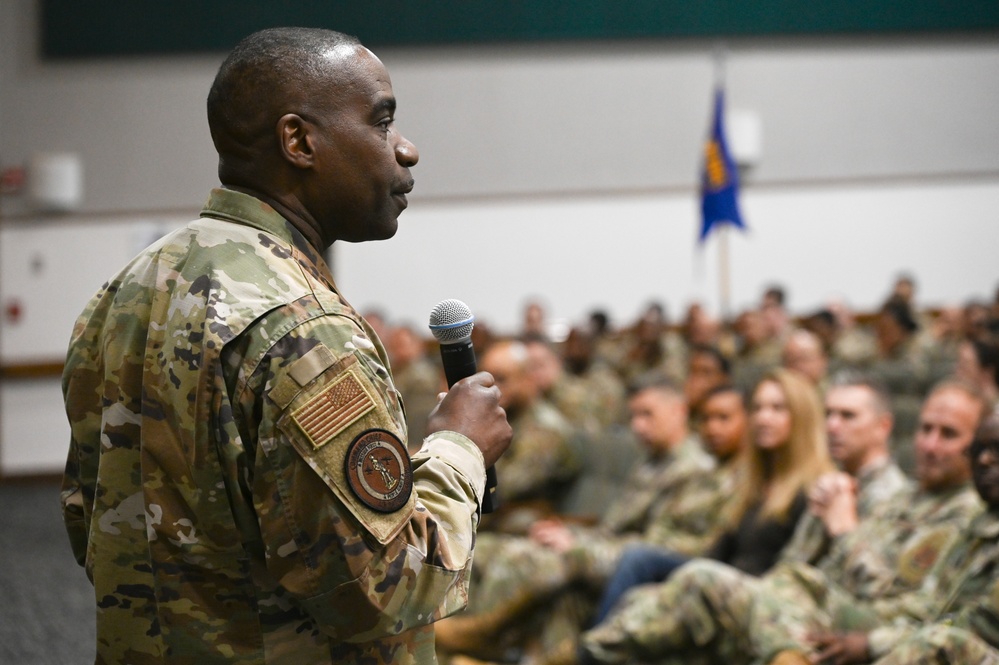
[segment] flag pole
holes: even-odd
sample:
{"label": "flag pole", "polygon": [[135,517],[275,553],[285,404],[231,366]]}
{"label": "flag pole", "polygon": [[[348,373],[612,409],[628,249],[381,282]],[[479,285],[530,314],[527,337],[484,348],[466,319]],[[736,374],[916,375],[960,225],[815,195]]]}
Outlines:
{"label": "flag pole", "polygon": [[718,245],[719,269],[720,314],[722,321],[727,321],[730,313],[730,272],[728,239],[729,235],[727,225],[724,225],[718,229],[718,235],[717,239]]}
{"label": "flag pole", "polygon": [[[719,297],[720,317],[723,322],[728,320],[730,312],[730,272],[728,234],[727,224],[723,224],[718,229],[718,236],[719,288]],[[719,42],[716,46],[714,52],[714,77],[716,90],[725,88],[725,71],[726,49],[723,42]]]}

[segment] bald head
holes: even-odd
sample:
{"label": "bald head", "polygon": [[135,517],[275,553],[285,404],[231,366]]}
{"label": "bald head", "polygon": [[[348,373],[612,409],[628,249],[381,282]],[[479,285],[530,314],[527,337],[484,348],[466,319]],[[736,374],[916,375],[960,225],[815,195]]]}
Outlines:
{"label": "bald head", "polygon": [[797,329],[790,334],[782,350],[782,366],[797,371],[804,375],[813,383],[818,384],[825,377],[828,367],[828,360],[820,338],[812,332],[802,329]]}
{"label": "bald head", "polygon": [[344,82],[349,82],[352,57],[360,45],[355,37],[329,30],[308,28],[274,28],[253,33],[240,42],[221,65],[209,94],[207,105],[209,128],[219,156],[219,176],[222,183],[240,185],[252,177],[261,157],[272,158],[278,155],[276,129],[277,120],[286,113],[294,113],[307,118],[319,115],[313,107],[317,102],[336,103],[335,94],[326,99],[309,93]]}
{"label": "bald head", "polygon": [[501,341],[490,346],[483,355],[479,363],[481,369],[492,374],[501,393],[500,404],[503,408],[514,412],[529,407],[538,397],[538,388],[529,371],[529,357],[527,349],[524,344],[518,341]]}

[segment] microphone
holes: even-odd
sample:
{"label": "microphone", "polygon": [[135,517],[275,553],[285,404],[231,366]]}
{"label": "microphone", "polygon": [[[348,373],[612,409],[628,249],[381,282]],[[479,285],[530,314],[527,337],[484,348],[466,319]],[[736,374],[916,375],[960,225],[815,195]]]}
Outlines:
{"label": "microphone", "polygon": [[[449,388],[458,381],[476,373],[476,360],[471,335],[474,325],[474,316],[466,304],[459,300],[449,299],[439,302],[430,313],[429,327],[436,340],[440,343],[441,358]],[[490,466],[486,473],[486,492],[482,502],[482,513],[492,513],[498,506],[496,469]]]}

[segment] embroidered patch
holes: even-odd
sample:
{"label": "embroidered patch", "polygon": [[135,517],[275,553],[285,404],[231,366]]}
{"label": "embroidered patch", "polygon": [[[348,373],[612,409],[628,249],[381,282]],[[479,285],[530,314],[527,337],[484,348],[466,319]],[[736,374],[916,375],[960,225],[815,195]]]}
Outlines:
{"label": "embroidered patch", "polygon": [[346,474],[349,486],[354,493],[365,505],[379,512],[393,512],[406,505],[412,491],[413,482],[408,451],[399,438],[387,430],[373,429],[362,433],[351,443],[346,456]]}
{"label": "embroidered patch", "polygon": [[904,548],[898,559],[897,564],[899,578],[908,584],[914,586],[918,586],[943,552],[947,549],[953,537],[953,533],[945,529],[939,529],[919,538],[917,543]]}
{"label": "embroidered patch", "polygon": [[324,390],[293,413],[292,418],[309,439],[315,449],[321,447],[373,408],[376,403],[352,370],[339,377]]}

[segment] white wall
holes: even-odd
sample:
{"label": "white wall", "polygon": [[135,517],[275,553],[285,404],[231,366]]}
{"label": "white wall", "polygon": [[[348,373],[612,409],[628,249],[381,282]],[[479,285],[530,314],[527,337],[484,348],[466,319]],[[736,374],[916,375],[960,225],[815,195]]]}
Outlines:
{"label": "white wall", "polygon": [[[343,247],[337,254],[338,285],[358,309],[380,308],[392,316],[425,326],[429,311],[441,298],[462,298],[478,316],[501,331],[516,332],[525,299],[536,296],[548,303],[552,317],[580,323],[595,305],[607,309],[617,323],[631,323],[650,300],[661,301],[675,317],[694,299],[720,311],[719,240],[711,236],[703,248],[697,246],[698,203],[694,195],[646,195],[638,196],[584,196],[485,204],[469,203],[415,207],[402,215],[398,236],[389,242]],[[750,232],[728,231],[731,308],[736,310],[757,303],[766,283],[784,283],[793,309],[812,312],[831,299],[842,299],[862,310],[873,310],[883,300],[895,275],[904,269],[919,275],[920,299],[926,304],[955,304],[969,297],[989,298],[999,282],[995,252],[999,244],[999,180],[974,182],[947,182],[762,189],[748,192],[741,201]]]}
{"label": "white wall", "polygon": [[[718,309],[717,246],[697,254],[695,186],[700,148],[708,122],[714,42],[687,40],[632,43],[567,44],[383,50],[400,101],[399,126],[421,149],[416,188],[397,237],[391,242],[335,248],[334,269],[340,286],[358,308],[376,307],[420,325],[439,298],[459,297],[499,330],[515,327],[524,298],[543,295],[556,317],[577,320],[592,306],[604,306],[622,323],[653,298],[666,302],[674,314],[695,297]],[[973,37],[742,39],[727,43],[729,107],[752,110],[763,120],[763,159],[745,179],[743,204],[752,233],[730,236],[733,307],[755,301],[765,284],[779,280],[789,288],[792,310],[805,312],[835,294],[862,308],[875,306],[899,269],[915,273],[924,303],[940,304],[989,295],[999,280],[987,253],[999,239],[999,38]],[[204,99],[221,55],[41,63],[36,56],[36,0],[0,2],[0,167],[26,163],[35,151],[76,151],[84,163],[85,204],[79,215],[37,219],[22,196],[0,199],[0,313],[11,296],[25,299],[24,317],[16,324],[0,315],[0,363],[57,359],[82,301],[150,233],[195,213],[215,180],[215,159],[204,118]],[[63,457],[25,440],[23,432],[48,431],[63,420],[57,392],[45,397],[43,413],[22,408],[17,399],[38,386],[8,379],[0,387],[0,474],[14,469],[61,468]]]}

